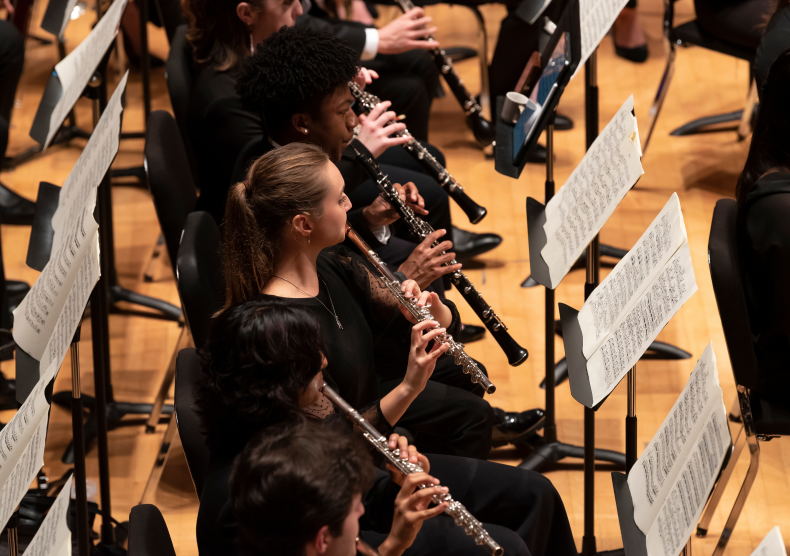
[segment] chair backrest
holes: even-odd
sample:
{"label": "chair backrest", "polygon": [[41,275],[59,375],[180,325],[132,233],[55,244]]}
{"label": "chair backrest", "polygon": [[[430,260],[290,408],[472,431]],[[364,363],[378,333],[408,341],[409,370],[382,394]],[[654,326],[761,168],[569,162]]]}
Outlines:
{"label": "chair backrest", "polygon": [[187,123],[187,117],[190,93],[195,72],[193,63],[191,46],[186,37],[187,25],[181,25],[176,29],[171,42],[170,49],[166,64],[166,82],[174,114],[189,161],[194,174],[196,167],[193,150],[189,139]]}
{"label": "chair backrest", "polygon": [[146,140],[144,152],[144,162],[148,183],[175,276],[177,254],[182,231],[188,214],[194,210],[197,197],[196,187],[188,159],[175,120],[168,112],[157,110],[150,114],[146,128]]}
{"label": "chair backrest", "polygon": [[197,211],[187,216],[177,258],[177,275],[178,289],[187,320],[197,349],[205,346],[210,329],[212,316],[224,306],[225,286],[222,264],[219,227],[208,212]]}
{"label": "chair backrest", "polygon": [[180,25],[186,25],[186,20],[179,0],[157,0],[155,3],[165,30],[168,41],[171,45],[176,31]]}
{"label": "chair backrest", "polygon": [[149,504],[141,504],[132,508],[129,516],[128,549],[128,556],[176,556],[171,537],[165,521],[160,511],[156,506]]}
{"label": "chair backrest", "polygon": [[736,383],[752,389],[757,385],[758,367],[751,329],[744,287],[741,273],[736,231],[737,203],[730,199],[722,199],[717,202],[714,210],[708,246],[708,257],[712,283],[733,371]]}
{"label": "chair backrest", "polygon": [[200,358],[195,348],[187,348],[179,352],[176,362],[175,387],[175,415],[178,429],[188,467],[199,499],[201,496],[208,468],[210,454],[207,443],[207,437],[202,428],[201,422],[196,409],[196,404],[198,385],[202,374]]}

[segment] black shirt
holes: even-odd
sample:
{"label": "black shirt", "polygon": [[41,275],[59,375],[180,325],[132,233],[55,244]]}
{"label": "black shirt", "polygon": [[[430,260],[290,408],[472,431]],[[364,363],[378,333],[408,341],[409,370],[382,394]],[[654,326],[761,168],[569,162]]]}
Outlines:
{"label": "black shirt", "polygon": [[748,195],[739,221],[743,221],[743,229],[739,232],[740,255],[748,308],[760,375],[757,391],[764,398],[785,403],[790,389],[790,174],[778,172],[764,176],[758,180]]}

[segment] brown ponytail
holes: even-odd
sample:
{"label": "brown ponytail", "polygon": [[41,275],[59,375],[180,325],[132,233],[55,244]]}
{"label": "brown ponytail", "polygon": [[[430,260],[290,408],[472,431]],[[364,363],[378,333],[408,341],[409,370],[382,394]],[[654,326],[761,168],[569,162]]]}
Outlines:
{"label": "brown ponytail", "polygon": [[263,155],[252,164],[244,181],[231,187],[225,212],[223,261],[226,281],[226,301],[223,310],[237,304],[257,297],[273,274],[281,236],[286,226],[296,215],[305,214],[320,218],[323,203],[328,193],[325,166],[330,161],[328,155],[316,145],[297,142],[278,148]]}

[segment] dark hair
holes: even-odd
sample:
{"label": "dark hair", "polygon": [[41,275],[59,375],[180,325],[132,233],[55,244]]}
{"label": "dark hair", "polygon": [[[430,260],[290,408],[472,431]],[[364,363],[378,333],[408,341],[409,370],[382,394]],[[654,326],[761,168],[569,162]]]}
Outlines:
{"label": "dark hair", "polygon": [[758,114],[745,167],[739,178],[736,191],[739,208],[744,208],[746,198],[757,180],[768,171],[774,169],[790,169],[790,138],[787,133],[790,128],[790,58],[790,48],[781,53],[771,66],[761,92],[761,100]]}
{"label": "dark hair", "polygon": [[212,446],[234,446],[239,450],[255,432],[268,425],[290,420],[303,420],[298,401],[301,394],[320,370],[325,352],[319,323],[310,309],[277,301],[252,300],[224,311],[214,319],[207,346],[201,350],[204,376],[199,388],[197,403],[200,416]]}
{"label": "dark hair", "polygon": [[315,424],[305,422],[294,426],[280,426],[266,429],[254,437],[236,459],[230,479],[231,505],[237,520],[242,542],[255,553],[282,556],[304,555],[304,545],[311,542],[322,527],[327,526],[334,537],[340,536],[344,520],[349,516],[354,495],[364,492],[370,487],[373,477],[373,466],[369,455],[355,436]]}
{"label": "dark hair", "polygon": [[330,34],[305,27],[281,28],[258,47],[256,54],[247,58],[242,64],[236,90],[247,106],[261,113],[268,133],[275,138],[285,129],[292,115],[299,112],[307,112],[319,118],[321,103],[340,87],[345,85],[357,75],[359,55],[342,40]]}
{"label": "dark hair", "polygon": [[328,155],[317,145],[295,142],[268,152],[253,162],[244,181],[232,186],[229,192],[225,213],[223,258],[226,280],[226,308],[258,296],[274,272],[274,264],[280,237],[287,223],[297,214],[310,214],[317,218],[322,215],[323,203],[329,191],[324,170],[330,161]]}

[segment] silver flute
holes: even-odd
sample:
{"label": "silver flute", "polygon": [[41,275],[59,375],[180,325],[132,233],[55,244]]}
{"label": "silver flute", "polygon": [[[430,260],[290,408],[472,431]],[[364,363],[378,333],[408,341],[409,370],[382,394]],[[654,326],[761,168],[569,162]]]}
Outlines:
{"label": "silver flute", "polygon": [[[418,141],[413,138],[406,128],[393,134],[398,137],[409,137],[410,141],[401,145],[446,191],[447,193],[465,213],[472,224],[477,224],[487,215],[487,209],[478,204],[469,197],[464,188],[430,152]],[[354,81],[348,83],[350,90],[364,112],[369,112],[382,103],[378,96],[362,90]],[[396,123],[392,121],[386,125]]]}
{"label": "silver flute", "polygon": [[[363,435],[373,446],[380,453],[399,471],[405,475],[413,473],[423,472],[423,468],[418,464],[414,464],[399,457],[399,449],[389,449],[387,438],[380,433],[349,404],[324,382],[322,388],[324,395],[328,398],[357,426],[363,431]],[[461,503],[454,500],[449,493],[433,495],[432,502],[438,505],[445,502],[449,505],[443,512],[452,517],[457,525],[463,528],[466,534],[474,538],[476,544],[483,546],[491,556],[503,556],[504,550],[491,537],[481,524]],[[436,485],[419,485],[421,489],[428,488]]]}
{"label": "silver flute", "polygon": [[[417,305],[416,300],[406,297],[401,290],[401,283],[389,269],[386,265],[349,224],[346,224],[346,232],[349,238],[362,252],[377,271],[380,283],[389,290],[393,297],[419,322],[427,320],[435,320],[427,307],[421,307]],[[445,333],[437,336],[436,341],[449,346],[447,353],[452,355],[456,364],[462,366],[463,373],[469,374],[473,383],[482,385],[488,394],[492,394],[496,391],[496,387],[482,371],[474,360],[464,350],[464,345],[455,341],[450,334]]]}
{"label": "silver flute", "polygon": [[[528,351],[517,343],[515,339],[511,336],[506,325],[486,301],[471,281],[460,269],[449,275],[450,279],[461,295],[470,306],[503,350],[511,366],[518,366],[528,359]],[[414,213],[401,198],[397,191],[386,175],[382,172],[372,155],[360,141],[355,138],[350,143],[358,161],[369,176],[378,186],[382,196],[399,214],[413,235],[421,241],[434,232],[432,226]],[[443,265],[448,266],[457,264],[457,260],[453,259]],[[436,247],[438,241],[432,244]]]}

